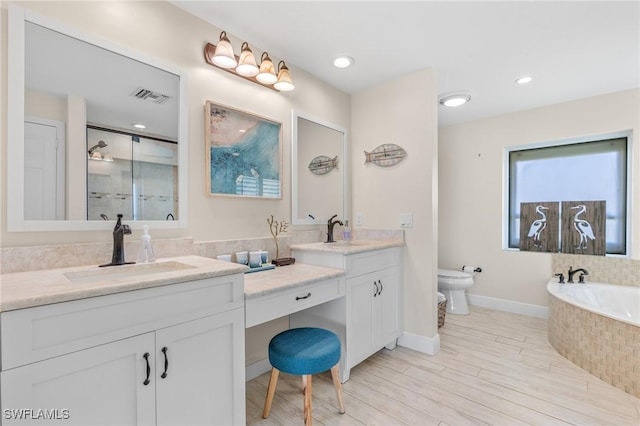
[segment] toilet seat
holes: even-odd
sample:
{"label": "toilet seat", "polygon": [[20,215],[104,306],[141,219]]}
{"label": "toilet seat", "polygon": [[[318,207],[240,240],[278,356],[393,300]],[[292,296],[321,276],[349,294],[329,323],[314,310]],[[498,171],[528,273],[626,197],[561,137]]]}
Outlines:
{"label": "toilet seat", "polygon": [[452,284],[458,283],[459,284],[473,284],[473,276],[468,273],[460,271],[445,269],[438,269],[438,277],[439,281]]}

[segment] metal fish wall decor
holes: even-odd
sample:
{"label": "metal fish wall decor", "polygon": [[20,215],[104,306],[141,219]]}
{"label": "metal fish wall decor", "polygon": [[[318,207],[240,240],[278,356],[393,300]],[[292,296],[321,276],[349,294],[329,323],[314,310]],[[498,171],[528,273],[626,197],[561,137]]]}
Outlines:
{"label": "metal fish wall decor", "polygon": [[369,152],[365,151],[365,164],[369,163],[373,163],[381,167],[387,167],[395,165],[405,158],[406,152],[403,148],[395,144],[384,144],[375,148],[373,151]]}
{"label": "metal fish wall decor", "polygon": [[326,156],[317,156],[310,162],[308,167],[311,172],[317,175],[323,175],[328,173],[332,170],[337,167],[338,163],[338,157],[330,158]]}

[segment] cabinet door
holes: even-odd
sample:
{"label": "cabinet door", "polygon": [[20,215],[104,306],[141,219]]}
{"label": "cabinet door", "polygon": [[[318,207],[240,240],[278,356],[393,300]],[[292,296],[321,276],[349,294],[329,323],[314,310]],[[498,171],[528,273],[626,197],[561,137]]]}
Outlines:
{"label": "cabinet door", "polygon": [[373,320],[373,302],[377,289],[375,282],[375,274],[369,274],[347,280],[347,322],[346,326],[347,334],[347,368],[351,368],[365,359],[370,356],[373,346],[373,331],[374,327]]}
{"label": "cabinet door", "polygon": [[157,425],[230,425],[245,424],[244,371],[244,309],[236,309],[231,311],[203,318],[156,331],[156,367]]}
{"label": "cabinet door", "polygon": [[1,391],[2,425],[27,424],[102,425],[106,424],[121,425],[155,425],[155,402],[153,352],[149,357],[149,371],[150,383],[144,384],[147,374],[147,363],[143,354],[153,351],[154,343],[153,332],[60,356],[2,372]]}
{"label": "cabinet door", "polygon": [[399,329],[399,293],[398,268],[389,268],[377,273],[377,281],[380,288],[379,294],[374,299],[374,340],[375,350],[390,343],[398,337]]}

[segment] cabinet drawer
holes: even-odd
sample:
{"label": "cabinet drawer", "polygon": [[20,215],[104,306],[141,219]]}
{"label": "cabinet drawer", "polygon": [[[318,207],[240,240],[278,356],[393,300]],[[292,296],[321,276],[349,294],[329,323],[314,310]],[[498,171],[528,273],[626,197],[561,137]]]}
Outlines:
{"label": "cabinet drawer", "polygon": [[399,264],[400,252],[398,248],[391,248],[389,249],[379,250],[347,256],[347,263],[346,268],[348,272],[347,276],[348,278],[358,276],[363,274],[388,268]]}
{"label": "cabinet drawer", "polygon": [[243,274],[237,274],[152,288],[5,312],[0,314],[1,358],[3,370],[140,334],[160,328],[229,310],[243,305]]}
{"label": "cabinet drawer", "polygon": [[345,279],[340,277],[300,286],[272,294],[272,295],[252,299],[248,299],[245,304],[246,318],[245,316],[246,327],[250,327],[277,318],[341,297],[345,295]]}

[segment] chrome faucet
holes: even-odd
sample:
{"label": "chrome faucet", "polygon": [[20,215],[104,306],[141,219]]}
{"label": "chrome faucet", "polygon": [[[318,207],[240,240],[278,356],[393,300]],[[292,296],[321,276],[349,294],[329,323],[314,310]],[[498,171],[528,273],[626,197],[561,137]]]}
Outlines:
{"label": "chrome faucet", "polygon": [[122,223],[123,214],[117,214],[117,221],[113,231],[113,251],[111,263],[107,264],[100,265],[100,267],[113,266],[128,264],[134,264],[135,262],[125,262],[124,241],[124,235],[128,235],[132,233],[131,228],[127,225]]}
{"label": "chrome faucet", "polygon": [[584,283],[584,276],[589,274],[587,270],[583,268],[575,269],[575,270],[570,266],[568,273],[568,276],[567,283],[573,283],[573,277],[577,272],[581,272],[580,276],[579,277],[579,283]]}
{"label": "chrome faucet", "polygon": [[327,226],[328,224],[327,239],[326,243],[331,243],[335,242],[333,235],[334,231],[334,226],[337,224],[343,226],[343,222],[339,220],[338,219],[334,220],[337,216],[337,214],[331,217],[328,221]]}

